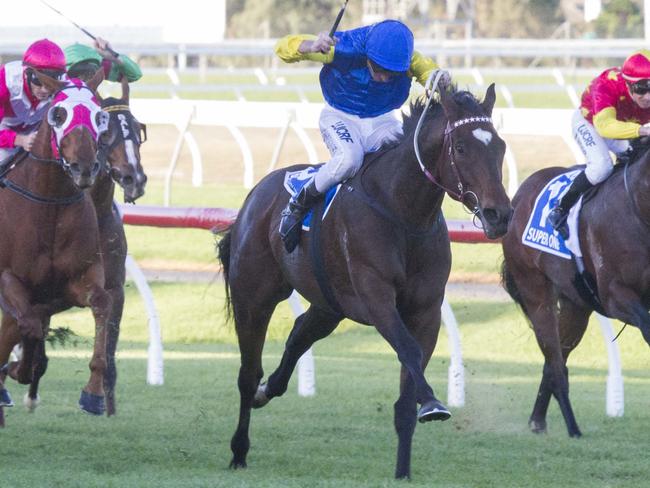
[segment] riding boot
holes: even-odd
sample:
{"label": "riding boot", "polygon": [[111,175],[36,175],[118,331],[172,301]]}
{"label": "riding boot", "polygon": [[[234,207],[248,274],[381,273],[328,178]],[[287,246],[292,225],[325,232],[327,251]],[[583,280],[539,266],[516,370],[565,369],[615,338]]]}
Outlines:
{"label": "riding boot", "polygon": [[321,198],[322,194],[317,190],[313,178],[302,187],[300,191],[295,195],[291,197],[286,208],[281,213],[282,216],[280,224],[279,232],[288,253],[293,252],[300,240],[302,221],[309,209]]}
{"label": "riding boot", "polygon": [[548,223],[566,240],[569,236],[569,231],[567,223],[567,219],[569,212],[572,207],[583,193],[593,186],[589,181],[585,173],[581,172],[576,177],[568,190],[563,196],[560,201],[556,206],[549,214],[547,218]]}

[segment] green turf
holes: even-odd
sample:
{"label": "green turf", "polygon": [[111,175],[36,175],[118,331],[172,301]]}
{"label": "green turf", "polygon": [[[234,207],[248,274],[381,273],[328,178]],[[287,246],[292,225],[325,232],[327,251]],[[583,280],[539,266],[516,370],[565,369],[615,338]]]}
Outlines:
{"label": "green turf", "polygon": [[[222,339],[217,336],[221,284],[155,285],[165,337],[165,385],[156,387],[145,385],[146,360],[145,321],[127,312],[119,356],[118,416],[110,419],[84,416],[74,407],[87,376],[88,346],[82,341],[77,348],[50,348],[50,366],[41,388],[43,403],[32,415],[19,406],[6,411],[7,427],[1,432],[3,449],[2,486],[51,487],[364,487],[405,486],[392,480],[396,441],[392,423],[392,406],[397,394],[398,363],[393,353],[373,329],[352,325],[315,345],[317,395],[312,398],[298,398],[294,379],[286,395],[253,414],[248,470],[228,471],[229,441],[235,427],[238,407],[236,380],[239,359],[231,330],[225,329]],[[569,363],[573,406],[585,437],[569,440],[555,401],[550,406],[548,435],[532,435],[526,425],[539,380],[541,357],[532,334],[513,304],[471,301],[451,297],[460,324],[466,373],[466,407],[452,409],[453,419],[444,423],[418,425],[415,433],[410,486],[425,487],[643,487],[650,473],[645,457],[650,419],[646,410],[650,399],[650,381],[647,376],[647,346],[642,345],[637,330],[628,330],[619,338],[624,367],[626,403],[623,418],[607,418],[604,413],[606,360],[597,324],[593,324]],[[449,358],[445,332],[426,374],[435,390],[444,399]],[[278,364],[282,342],[268,340],[263,361],[267,374]],[[209,331],[210,337],[199,345],[184,337],[187,329]],[[17,401],[25,388],[12,382],[8,385]],[[87,332],[72,319],[66,321],[84,337]],[[283,329],[283,323],[273,323],[270,330]],[[202,313],[187,312],[202,306]]]}

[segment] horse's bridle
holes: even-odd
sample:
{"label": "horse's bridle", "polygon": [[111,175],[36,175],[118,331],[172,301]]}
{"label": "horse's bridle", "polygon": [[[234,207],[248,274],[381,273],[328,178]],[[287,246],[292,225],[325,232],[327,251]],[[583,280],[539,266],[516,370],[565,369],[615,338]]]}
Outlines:
{"label": "horse's bridle", "polygon": [[[109,171],[108,156],[117,145],[122,141],[129,141],[134,145],[138,147],[147,140],[146,125],[138,122],[140,130],[136,131],[133,126],[136,119],[131,112],[129,105],[120,104],[103,107],[103,111],[109,113],[109,127],[118,123],[118,128],[122,134],[121,140],[116,134],[106,143],[100,138],[97,157],[99,163]],[[117,117],[112,117],[112,113],[116,113]]]}
{"label": "horse's bridle", "polygon": [[[462,203],[468,195],[474,198],[475,202],[472,212],[475,216],[481,212],[480,202],[478,196],[472,190],[466,190],[456,163],[453,156],[453,147],[454,147],[452,134],[455,129],[469,123],[482,124],[489,124],[493,129],[492,118],[485,116],[477,116],[469,117],[452,122],[448,121],[444,132],[443,147],[447,145],[450,165],[455,176],[458,181],[457,186],[458,191],[446,187],[429,171],[423,163],[420,155],[418,138],[422,123],[431,101],[439,80],[442,75],[440,70],[436,76],[427,98],[427,101],[417,124],[414,135],[414,147],[418,163],[422,171],[428,180],[441,189],[455,198]],[[433,71],[425,86],[428,87],[433,76]]]}

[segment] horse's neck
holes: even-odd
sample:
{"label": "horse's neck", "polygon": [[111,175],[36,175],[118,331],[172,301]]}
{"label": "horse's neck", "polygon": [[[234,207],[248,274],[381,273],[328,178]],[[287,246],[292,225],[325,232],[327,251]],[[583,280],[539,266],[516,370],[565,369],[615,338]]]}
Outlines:
{"label": "horse's neck", "polygon": [[632,166],[623,170],[628,172],[625,178],[627,182],[627,187],[625,190],[630,194],[624,198],[631,198],[639,212],[640,216],[646,225],[650,223],[650,151],[644,156],[642,156],[643,160],[631,165]]}
{"label": "horse's neck", "polygon": [[[434,222],[439,211],[444,197],[443,190],[430,181],[420,167],[415,151],[412,137],[405,137],[404,141],[398,146],[381,155],[371,166],[368,177],[363,180],[364,185],[372,195],[381,195],[383,203],[391,208],[400,218],[404,222],[413,226],[426,227]],[[422,137],[425,127],[421,130],[419,151],[424,165],[431,168],[430,161],[436,161],[436,165],[440,165],[439,156],[443,142],[442,130],[437,130],[429,137]]]}
{"label": "horse's neck", "polygon": [[112,207],[115,190],[115,184],[109,173],[102,170],[98,176],[96,181],[90,190],[90,194],[96,209],[97,214],[100,215],[104,213],[112,212]]}

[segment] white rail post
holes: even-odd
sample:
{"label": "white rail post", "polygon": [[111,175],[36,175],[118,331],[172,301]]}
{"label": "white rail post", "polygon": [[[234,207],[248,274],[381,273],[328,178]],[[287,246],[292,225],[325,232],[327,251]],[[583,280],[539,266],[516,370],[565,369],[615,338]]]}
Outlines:
{"label": "white rail post", "polygon": [[177,165],[180,154],[186,134],[194,117],[195,110],[193,105],[187,117],[184,125],[176,125],[180,132],[180,133],[175,146],[165,178],[164,202],[164,206],[168,207],[171,203],[171,185],[174,171]]}
{"label": "white rail post", "polygon": [[[303,397],[314,396],[316,392],[315,377],[315,369],[313,353],[311,347],[302,355],[298,362],[298,394]],[[289,298],[288,302],[296,318],[305,312],[300,300],[299,295],[294,291]]]}
{"label": "white rail post", "polygon": [[446,298],[445,298],[441,307],[442,317],[448,337],[448,341],[450,353],[450,364],[448,370],[448,393],[447,402],[450,407],[463,407],[465,404],[465,391],[464,368],[462,357],[462,351],[458,324],[451,308]]}
{"label": "white rail post", "polygon": [[231,124],[226,124],[225,126],[229,131],[237,143],[242,154],[244,167],[244,179],[243,184],[246,189],[251,189],[254,185],[254,170],[253,157],[248,143],[242,132],[235,126]]}
{"label": "white rail post", "polygon": [[286,122],[281,129],[280,135],[277,142],[272,155],[267,172],[268,173],[274,170],[276,166],[279,159],[280,154],[285,142],[288,131],[292,123],[295,119],[295,110],[287,110]]}
{"label": "white rail post", "polygon": [[608,318],[596,313],[600,325],[608,355],[608,371],[606,393],[606,414],[610,417],[622,417],[624,413],[624,390],[622,370],[618,345],[614,340],[615,336],[611,322]]}
{"label": "white rail post", "polygon": [[147,370],[147,384],[152,385],[162,385],[164,381],[163,376],[163,350],[160,324],[152,292],[144,275],[132,256],[127,255],[125,265],[127,271],[135,283],[144,302],[148,317],[149,331],[149,340]]}

